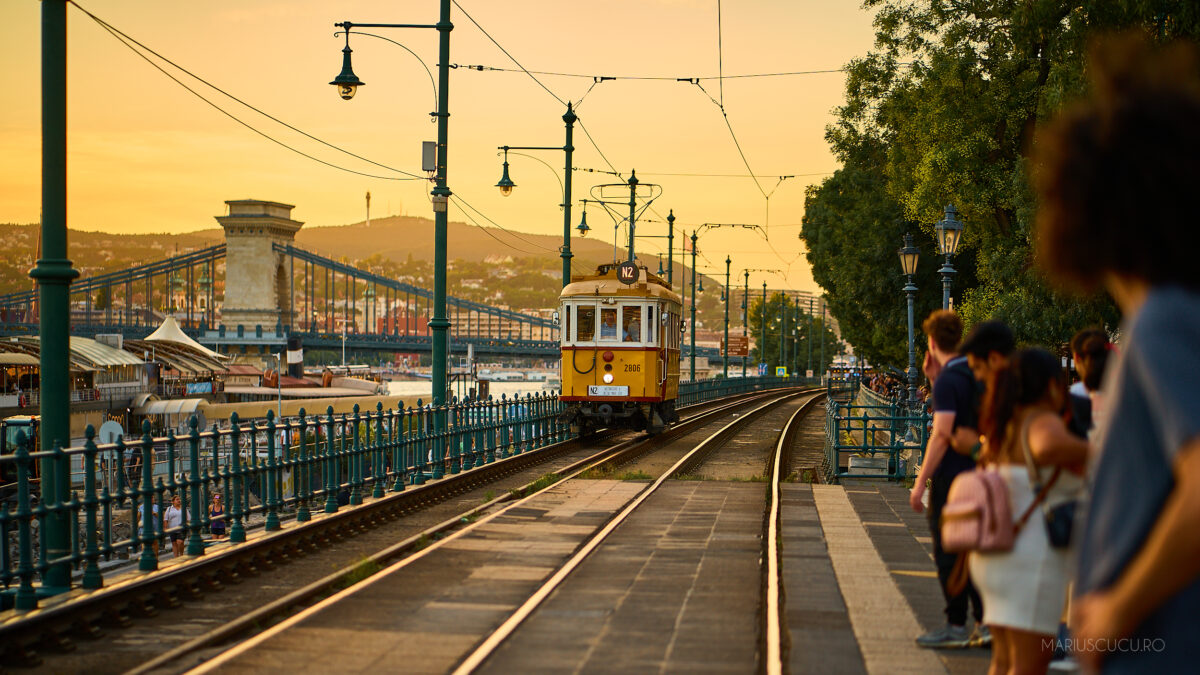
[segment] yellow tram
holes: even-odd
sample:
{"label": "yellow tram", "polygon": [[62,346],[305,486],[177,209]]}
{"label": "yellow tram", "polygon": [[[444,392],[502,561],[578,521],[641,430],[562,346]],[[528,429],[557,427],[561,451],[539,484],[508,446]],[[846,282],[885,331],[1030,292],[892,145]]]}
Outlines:
{"label": "yellow tram", "polygon": [[567,405],[565,414],[573,430],[585,433],[599,426],[617,426],[657,433],[676,420],[675,402],[678,396],[682,316],[681,296],[673,292],[665,280],[632,263],[601,265],[595,275],[575,276],[560,294],[561,362],[562,401]]}

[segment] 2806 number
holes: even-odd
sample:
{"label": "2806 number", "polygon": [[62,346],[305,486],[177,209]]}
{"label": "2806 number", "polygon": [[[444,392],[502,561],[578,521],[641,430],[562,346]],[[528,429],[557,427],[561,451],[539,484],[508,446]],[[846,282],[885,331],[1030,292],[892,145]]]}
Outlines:
{"label": "2806 number", "polygon": [[641,368],[641,364],[624,364],[624,372],[640,372]]}

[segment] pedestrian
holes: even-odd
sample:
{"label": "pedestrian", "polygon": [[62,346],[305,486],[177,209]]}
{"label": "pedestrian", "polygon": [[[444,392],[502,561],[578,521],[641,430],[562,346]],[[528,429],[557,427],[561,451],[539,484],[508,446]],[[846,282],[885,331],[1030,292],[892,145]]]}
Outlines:
{"label": "pedestrian", "polygon": [[214,540],[220,540],[224,538],[226,530],[226,525],[224,517],[225,513],[221,494],[214,493],[209,507],[210,527],[210,531]]}
{"label": "pedestrian", "polygon": [[[1077,395],[1073,384],[1071,394],[1076,394],[1072,400],[1074,413],[1080,430],[1089,437],[1094,436],[1098,426],[1102,426],[1104,419],[1104,405],[1101,387],[1109,360],[1109,356],[1114,348],[1105,331],[1097,328],[1080,330],[1071,340],[1070,346],[1076,371],[1080,378],[1079,384],[1082,396]],[[1086,405],[1079,401],[1080,397],[1086,401]]]}
{"label": "pedestrian", "polygon": [[1069,431],[1063,417],[1068,397],[1064,374],[1056,357],[1043,349],[1023,349],[1012,355],[1010,365],[992,374],[980,424],[987,441],[981,457],[989,470],[998,472],[1008,487],[1009,506],[1017,531],[1011,551],[970,553],[970,574],[984,601],[984,621],[993,636],[991,673],[1044,673],[1054,653],[1055,639],[1066,602],[1069,573],[1068,549],[1052,546],[1044,516],[1045,510],[1077,498],[1082,488],[1082,472],[1089,445]]}
{"label": "pedestrian", "polygon": [[990,388],[990,383],[996,374],[1007,367],[1009,358],[1015,349],[1015,339],[1011,329],[1002,321],[990,320],[975,324],[964,339],[960,349],[977,381],[983,383],[985,389]]}
{"label": "pedestrian", "polygon": [[1193,259],[1200,242],[1192,198],[1200,171],[1200,55],[1192,43],[1153,48],[1140,37],[1121,36],[1096,45],[1088,66],[1092,94],[1046,127],[1035,145],[1038,258],[1053,278],[1082,290],[1106,289],[1123,313],[1120,350],[1104,381],[1104,418],[1093,465],[1089,468],[1091,494],[1078,547],[1078,565],[1071,627],[1077,659],[1106,673],[1166,673],[1192,671],[1200,661],[1200,501],[1200,265]]}
{"label": "pedestrian", "polygon": [[[937,373],[933,386],[933,415],[932,428],[920,469],[910,495],[910,506],[919,513],[926,510],[922,500],[928,488],[928,516],[932,537],[935,564],[945,600],[946,625],[918,637],[917,644],[929,648],[965,648],[973,642],[982,646],[990,643],[990,636],[982,626],[983,608],[979,594],[969,580],[963,589],[953,593],[949,586],[951,574],[958,562],[958,555],[946,552],[941,543],[940,520],[952,480],[960,473],[974,469],[975,463],[968,454],[978,442],[976,407],[976,381],[964,357],[957,352],[962,335],[962,320],[952,311],[936,310],[921,325],[929,340],[925,371]],[[969,603],[973,610],[976,626],[974,632],[968,632],[966,624]]]}
{"label": "pedestrian", "polygon": [[181,498],[179,494],[175,494],[172,498],[171,504],[165,509],[163,516],[164,531],[168,534],[172,547],[173,557],[181,557],[184,552],[184,533],[182,527],[185,519],[181,503]]}

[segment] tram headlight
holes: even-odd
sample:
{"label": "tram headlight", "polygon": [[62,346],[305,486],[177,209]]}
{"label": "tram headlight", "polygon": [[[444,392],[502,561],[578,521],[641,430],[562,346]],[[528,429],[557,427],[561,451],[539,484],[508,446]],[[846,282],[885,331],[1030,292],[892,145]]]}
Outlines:
{"label": "tram headlight", "polygon": [[605,373],[602,379],[607,384],[613,383],[614,377],[611,373]]}

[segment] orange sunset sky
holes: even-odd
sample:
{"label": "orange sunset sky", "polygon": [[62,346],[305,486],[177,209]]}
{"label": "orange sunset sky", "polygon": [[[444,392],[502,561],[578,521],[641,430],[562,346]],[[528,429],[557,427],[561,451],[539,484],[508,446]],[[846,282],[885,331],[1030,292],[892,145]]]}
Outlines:
{"label": "orange sunset sky", "polygon": [[[505,199],[494,186],[500,176],[499,144],[562,146],[564,101],[582,101],[577,114],[601,152],[624,175],[636,168],[639,180],[661,184],[664,192],[644,217],[658,221],[674,208],[679,230],[705,223],[767,223],[766,201],[748,173],[714,100],[723,98],[728,120],[769,201],[769,242],[745,230],[715,230],[702,235],[700,270],[723,273],[725,254],[732,255],[735,275],[743,268],[778,268],[782,273],[766,277],[771,286],[815,290],[799,238],[805,188],[837,168],[822,135],[844,93],[841,72],[750,78],[731,76],[837,69],[872,47],[872,15],[850,0],[727,0],[720,5],[724,84],[719,81],[717,0],[458,0],[463,10],[527,69],[589,76],[537,75],[545,88],[523,73],[453,69],[450,78],[449,186],[455,194],[510,231],[562,235],[561,189],[550,169],[531,158],[510,156],[515,192]],[[69,227],[117,232],[180,232],[212,228],[227,199],[256,198],[296,204],[293,216],[310,227],[350,224],[365,218],[364,193],[372,192],[372,218],[398,214],[432,217],[426,181],[364,177],[329,167],[278,146],[215,110],[150,66],[76,7],[68,7]],[[328,83],[340,71],[342,38],[334,36],[334,22],[436,23],[438,1],[216,0],[189,3],[124,0],[80,0],[80,6],[202,78],[313,136],[387,166],[420,174],[420,142],[436,138],[433,88],[423,66],[405,50],[377,39],[352,35],[355,73],[366,83],[352,102],[341,101]],[[39,1],[7,0],[0,4],[2,70],[0,85],[0,222],[36,223],[40,207]],[[331,164],[379,176],[401,176],[318,144],[270,121],[167,66],[168,70],[228,111],[270,136]],[[457,6],[452,11],[451,63],[518,68]],[[436,75],[437,31],[377,29],[415,52]],[[608,169],[605,161],[577,124],[575,167]],[[592,186],[618,178],[575,172],[575,216]],[[612,241],[613,221],[589,207],[592,236]],[[665,252],[665,239],[639,240],[639,254]],[[532,153],[562,174],[562,152]],[[638,222],[638,234],[665,234],[666,224]],[[660,78],[595,82],[590,76]],[[470,222],[452,205],[451,221]],[[700,76],[700,86],[674,80]]]}

